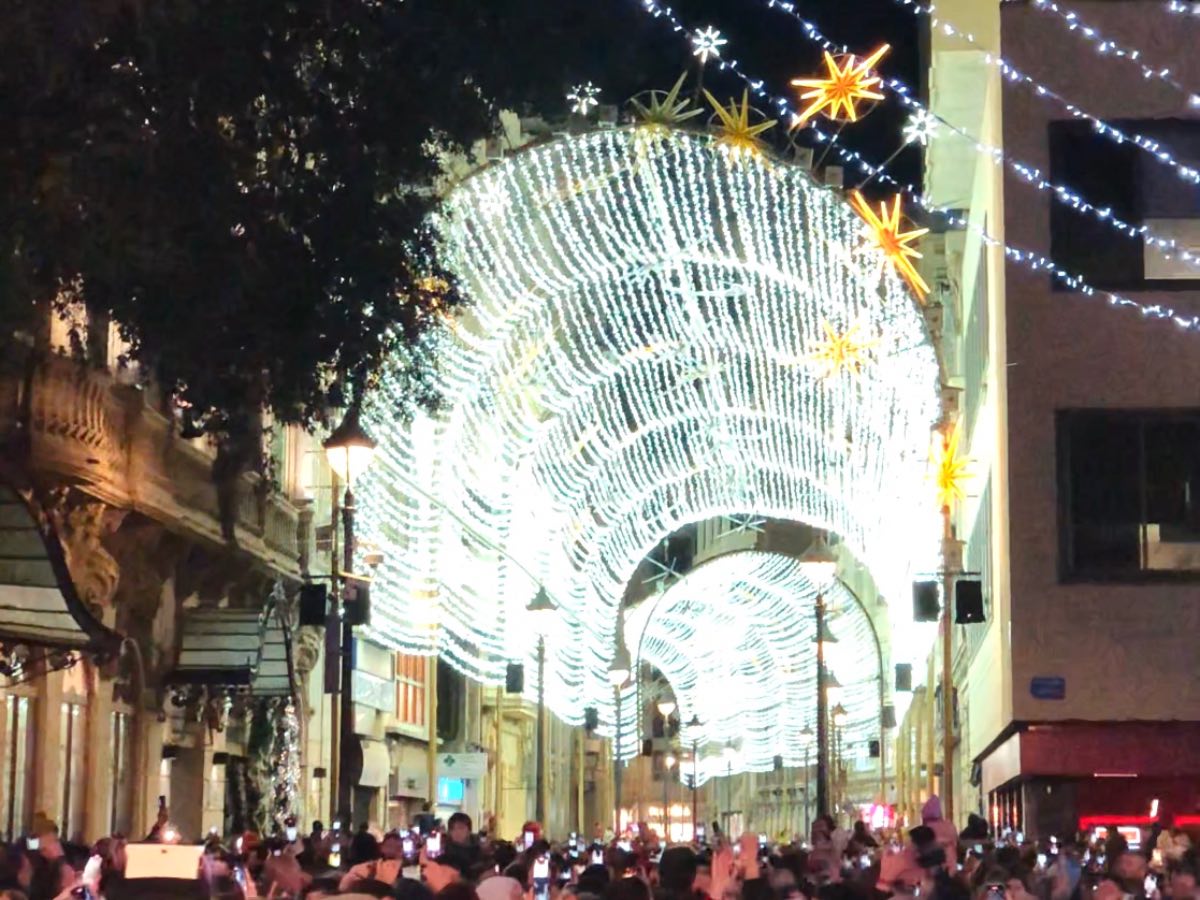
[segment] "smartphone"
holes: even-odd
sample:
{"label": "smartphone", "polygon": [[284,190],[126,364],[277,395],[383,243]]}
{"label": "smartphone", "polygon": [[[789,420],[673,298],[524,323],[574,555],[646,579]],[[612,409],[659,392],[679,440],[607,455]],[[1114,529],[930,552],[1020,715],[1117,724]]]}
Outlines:
{"label": "smartphone", "polygon": [[431,859],[435,859],[441,856],[442,846],[441,834],[437,832],[433,832],[427,837],[425,848],[426,856]]}
{"label": "smartphone", "polygon": [[704,824],[698,824],[696,830],[696,838],[697,842],[703,844],[706,840],[706,830]]}
{"label": "smartphone", "polygon": [[1047,867],[1048,861],[1048,857],[1046,853],[1039,853],[1037,856],[1037,863],[1038,867],[1043,869]]}
{"label": "smartphone", "polygon": [[238,836],[235,840],[234,844],[235,850],[239,855],[243,852],[244,842],[244,836]]}
{"label": "smartphone", "polygon": [[414,852],[414,843],[412,838],[407,836],[402,839],[402,852],[405,857],[411,857]]}
{"label": "smartphone", "polygon": [[531,831],[525,831],[523,834],[523,840],[524,848],[528,850],[532,847],[535,839],[535,834]]}
{"label": "smartphone", "polygon": [[568,844],[569,848],[573,851],[577,849],[578,843],[578,837],[576,832],[571,832],[569,838]]}
{"label": "smartphone", "polygon": [[591,865],[604,865],[604,854],[602,849],[593,849],[591,856]]}
{"label": "smartphone", "polygon": [[298,829],[294,826],[287,826],[285,830],[286,839],[290,842],[294,842],[297,838],[298,834]]}
{"label": "smartphone", "polygon": [[37,837],[28,837],[26,840],[27,848],[30,850],[38,850],[40,847],[40,839]]}
{"label": "smartphone", "polygon": [[984,846],[981,844],[975,844],[973,848],[974,853],[978,856],[982,857],[984,853]]}
{"label": "smartphone", "polygon": [[244,892],[246,888],[246,874],[245,867],[240,865],[233,866],[233,871],[234,879]]}
{"label": "smartphone", "polygon": [[334,820],[332,824],[332,830],[335,832],[339,832],[341,829],[341,824],[340,820]]}
{"label": "smartphone", "polygon": [[341,863],[340,843],[336,842],[332,844],[329,859],[329,864],[332,868],[336,869],[340,867]]}
{"label": "smartphone", "polygon": [[871,864],[871,858],[869,853],[864,853],[860,856],[859,865],[860,863],[860,868],[865,869],[869,868]]}
{"label": "smartphone", "polygon": [[1156,877],[1152,874],[1148,874],[1145,879],[1143,885],[1144,893],[1148,896],[1152,896],[1158,889],[1158,885]]}

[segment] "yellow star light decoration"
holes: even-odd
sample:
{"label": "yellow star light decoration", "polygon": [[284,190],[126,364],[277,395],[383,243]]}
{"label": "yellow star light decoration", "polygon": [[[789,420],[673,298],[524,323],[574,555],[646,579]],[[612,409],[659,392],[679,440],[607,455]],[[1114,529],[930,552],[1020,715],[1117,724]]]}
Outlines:
{"label": "yellow star light decoration", "polygon": [[762,157],[764,144],[759,136],[775,125],[777,120],[765,120],[751,125],[750,118],[750,107],[747,88],[743,93],[741,105],[732,99],[728,107],[723,106],[711,93],[705,90],[704,94],[717,115],[719,122],[717,146],[728,152],[731,159]]}
{"label": "yellow star light decoration", "polygon": [[928,228],[918,228],[902,232],[905,220],[902,215],[900,194],[895,196],[890,210],[886,201],[882,203],[878,215],[858,190],[851,192],[851,205],[871,229],[873,244],[881,250],[916,294],[919,302],[923,305],[930,290],[928,285],[917,271],[911,260],[921,258],[922,254],[910,244],[928,232]]}
{"label": "yellow star light decoration", "polygon": [[679,98],[687,76],[685,71],[666,94],[660,97],[661,91],[651,92],[645,104],[636,99],[630,101],[639,119],[639,125],[649,130],[659,132],[678,127],[684,122],[701,114],[702,109],[698,108],[689,109],[691,102],[690,98]]}
{"label": "yellow star light decoration", "polygon": [[883,100],[883,94],[876,89],[883,83],[881,77],[873,73],[872,69],[891,47],[885,43],[863,60],[852,54],[844,55],[844,65],[839,65],[838,59],[826,50],[824,57],[827,72],[824,78],[793,79],[792,86],[809,89],[800,95],[800,99],[812,102],[793,119],[792,128],[800,127],[822,111],[832,120],[856,122],[859,117],[857,106],[860,101]]}
{"label": "yellow star light decoration", "polygon": [[970,469],[973,463],[972,459],[961,454],[961,426],[957,423],[947,432],[942,432],[935,436],[931,448],[930,455],[938,505],[942,508],[951,508],[965,498],[965,484],[971,478]]}
{"label": "yellow star light decoration", "polygon": [[819,378],[830,379],[845,371],[856,376],[862,373],[869,361],[865,351],[877,344],[877,340],[862,340],[858,336],[862,326],[858,324],[852,326],[843,333],[838,333],[828,321],[823,319],[822,328],[825,334],[825,340],[816,343],[808,359],[817,367]]}

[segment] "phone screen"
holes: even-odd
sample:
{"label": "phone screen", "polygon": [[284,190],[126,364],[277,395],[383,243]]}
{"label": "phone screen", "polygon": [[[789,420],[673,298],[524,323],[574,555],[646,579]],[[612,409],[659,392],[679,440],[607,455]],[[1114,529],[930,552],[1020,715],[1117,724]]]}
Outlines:
{"label": "phone screen", "polygon": [[604,855],[603,851],[599,849],[592,850],[591,859],[592,865],[604,865]]}
{"label": "phone screen", "polygon": [[1146,875],[1144,882],[1144,891],[1148,896],[1154,894],[1158,888],[1157,880],[1153,874]]}
{"label": "phone screen", "polygon": [[426,842],[426,855],[430,858],[438,858],[441,854],[442,845],[440,833],[434,832],[429,835]]}
{"label": "phone screen", "polygon": [[233,868],[233,874],[236,882],[244,891],[246,887],[246,874],[244,866],[238,865]]}
{"label": "phone screen", "polygon": [[523,840],[525,849],[530,849],[533,845],[535,838],[533,831],[525,831],[523,834]]}
{"label": "phone screen", "polygon": [[402,852],[407,857],[412,857],[414,850],[414,843],[412,837],[405,837],[402,841]]}
{"label": "phone screen", "polygon": [[28,837],[27,840],[27,848],[31,850],[38,850],[40,846],[40,839],[36,837]]}
{"label": "phone screen", "polygon": [[295,826],[288,826],[285,830],[286,839],[290,842],[294,842],[297,838],[298,830]]}

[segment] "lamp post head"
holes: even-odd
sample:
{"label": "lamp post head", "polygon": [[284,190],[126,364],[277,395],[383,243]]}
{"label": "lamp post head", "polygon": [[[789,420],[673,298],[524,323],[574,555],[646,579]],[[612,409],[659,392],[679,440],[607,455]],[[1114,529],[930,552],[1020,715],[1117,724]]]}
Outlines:
{"label": "lamp post head", "polygon": [[698,729],[702,727],[703,723],[699,720],[698,715],[694,713],[690,720],[687,723],[687,727],[690,729]]}
{"label": "lamp post head", "polygon": [[608,671],[610,683],[616,688],[622,686],[629,678],[632,666],[629,652],[623,642],[619,643]]}
{"label": "lamp post head", "polygon": [[846,709],[842,704],[838,703],[831,711],[831,716],[836,727],[840,727],[844,726],[848,714]]}
{"label": "lamp post head", "polygon": [[343,483],[350,485],[367,470],[374,455],[377,443],[361,424],[357,404],[349,409],[342,421],[323,443],[326,458],[331,469]]}
{"label": "lamp post head", "polygon": [[656,705],[657,709],[661,716],[665,719],[669,718],[675,711],[677,707],[676,703],[673,699],[665,698],[659,700]]}
{"label": "lamp post head", "polygon": [[819,635],[814,635],[813,639],[813,643],[834,644],[838,643],[838,639],[832,630],[828,621],[823,619],[821,623],[821,630]]}
{"label": "lamp post head", "polygon": [[526,607],[526,611],[529,615],[538,634],[544,636],[558,608],[548,595],[544,587],[539,586],[538,592]]}
{"label": "lamp post head", "polygon": [[832,581],[837,571],[837,558],[828,544],[822,531],[817,531],[811,545],[804,551],[799,560],[800,567],[806,576],[819,591]]}
{"label": "lamp post head", "polygon": [[664,758],[664,765],[667,770],[671,770],[675,765],[677,761],[675,756],[672,754],[667,754]]}

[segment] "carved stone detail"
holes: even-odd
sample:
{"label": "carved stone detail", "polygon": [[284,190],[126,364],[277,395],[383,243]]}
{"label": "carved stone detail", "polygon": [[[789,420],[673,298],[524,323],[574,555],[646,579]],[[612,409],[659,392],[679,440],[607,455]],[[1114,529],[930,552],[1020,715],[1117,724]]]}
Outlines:
{"label": "carved stone detail", "polygon": [[63,548],[64,556],[78,595],[98,619],[112,625],[112,611],[121,576],[119,564],[103,543],[120,525],[126,513],[69,488],[59,488],[50,492],[45,507]]}
{"label": "carved stone detail", "polygon": [[314,669],[324,641],[324,628],[317,626],[302,626],[294,632],[293,657],[298,680],[301,679]]}

